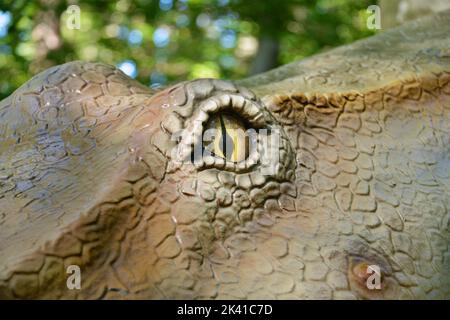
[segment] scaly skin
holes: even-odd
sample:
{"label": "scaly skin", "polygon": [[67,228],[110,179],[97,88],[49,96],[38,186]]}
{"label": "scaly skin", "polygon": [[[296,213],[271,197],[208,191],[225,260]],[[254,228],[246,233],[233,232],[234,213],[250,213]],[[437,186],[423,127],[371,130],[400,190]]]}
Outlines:
{"label": "scaly skin", "polygon": [[[33,78],[0,104],[0,298],[158,299],[163,298],[225,298],[328,299],[379,298],[450,298],[449,212],[450,162],[450,10],[362,41],[235,83],[205,79],[182,83],[155,93],[111,67],[95,63],[74,62],[54,67]],[[195,167],[188,163],[179,164],[173,150],[190,151],[189,135],[183,135],[181,142],[171,141],[171,134],[184,128],[193,133],[197,119],[204,121],[218,105],[260,128],[280,129],[280,165],[275,172],[263,175],[264,164],[259,163],[246,170],[205,159],[205,166]],[[366,266],[374,264],[382,269],[382,290],[366,288]],[[68,290],[66,267],[77,264],[82,270],[82,290]],[[273,160],[262,148],[258,159]]]}

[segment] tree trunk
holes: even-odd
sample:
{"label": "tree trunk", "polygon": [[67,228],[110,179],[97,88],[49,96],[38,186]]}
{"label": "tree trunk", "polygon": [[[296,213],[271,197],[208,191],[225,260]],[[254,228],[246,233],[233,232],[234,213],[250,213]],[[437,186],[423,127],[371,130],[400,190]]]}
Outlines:
{"label": "tree trunk", "polygon": [[267,71],[274,68],[278,65],[279,43],[275,38],[265,35],[259,39],[259,45],[257,53],[252,63],[250,70],[250,75],[253,75]]}

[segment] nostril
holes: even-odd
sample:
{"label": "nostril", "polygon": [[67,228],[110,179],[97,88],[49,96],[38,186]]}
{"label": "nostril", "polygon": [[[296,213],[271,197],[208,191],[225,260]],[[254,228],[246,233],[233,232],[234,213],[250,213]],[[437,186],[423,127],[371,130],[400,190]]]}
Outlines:
{"label": "nostril", "polygon": [[389,264],[381,257],[375,254],[368,252],[363,256],[361,253],[356,256],[353,255],[349,257],[348,270],[348,279],[351,289],[364,299],[383,299],[396,297],[398,293],[397,286],[393,286]]}

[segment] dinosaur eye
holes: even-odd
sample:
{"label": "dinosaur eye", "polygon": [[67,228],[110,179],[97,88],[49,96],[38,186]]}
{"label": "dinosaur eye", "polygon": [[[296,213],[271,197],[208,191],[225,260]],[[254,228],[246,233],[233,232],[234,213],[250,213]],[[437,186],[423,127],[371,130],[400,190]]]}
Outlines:
{"label": "dinosaur eye", "polygon": [[235,163],[243,161],[249,156],[249,138],[246,132],[246,127],[243,121],[232,115],[227,113],[220,113],[213,116],[207,123],[203,139],[204,146],[205,150],[209,152],[213,155]]}
{"label": "dinosaur eye", "polygon": [[[171,152],[170,172],[176,170],[184,165],[192,164],[197,170],[212,169],[223,170],[242,174],[260,170],[266,175],[273,174],[281,175],[286,174],[285,167],[293,162],[286,158],[286,152],[291,150],[287,139],[281,135],[279,126],[264,109],[260,101],[246,97],[240,94],[224,92],[220,90],[210,97],[202,100],[190,118],[185,121],[185,128],[171,138],[178,142]],[[288,175],[292,176],[294,171],[290,170]]]}

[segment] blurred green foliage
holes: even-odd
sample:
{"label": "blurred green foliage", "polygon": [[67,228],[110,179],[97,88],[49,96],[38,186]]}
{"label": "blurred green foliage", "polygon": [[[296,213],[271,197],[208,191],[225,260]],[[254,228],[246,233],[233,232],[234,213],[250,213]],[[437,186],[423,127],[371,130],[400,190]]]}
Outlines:
{"label": "blurred green foliage", "polygon": [[[258,46],[264,38],[269,38],[277,47],[274,65],[281,65],[370,35],[375,32],[366,28],[367,7],[376,1],[364,0],[279,0],[275,1],[267,0],[121,0],[115,1],[93,0],[76,1],[46,0],[33,1],[23,0],[3,0],[0,5],[0,98],[4,98],[35,74],[50,66],[74,60],[100,61],[118,66],[128,74],[151,86],[163,85],[169,82],[202,77],[235,79],[244,77],[250,73],[251,67],[258,53]],[[80,30],[67,28],[67,21],[74,18],[66,11],[71,4],[80,7]]]}

